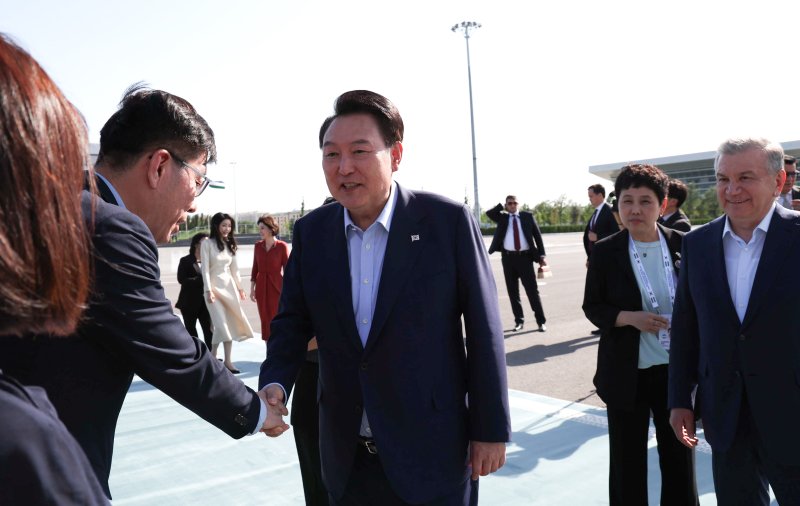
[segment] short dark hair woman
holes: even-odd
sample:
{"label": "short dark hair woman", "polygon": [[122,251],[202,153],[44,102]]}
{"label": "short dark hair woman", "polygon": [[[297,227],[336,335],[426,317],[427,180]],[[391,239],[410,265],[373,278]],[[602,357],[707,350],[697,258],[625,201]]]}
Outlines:
{"label": "short dark hair woman", "polygon": [[242,287],[236,255],[237,246],[234,234],[235,224],[234,220],[229,214],[217,213],[211,218],[209,239],[200,243],[201,265],[207,307],[214,327],[211,352],[216,356],[219,343],[223,343],[225,366],[235,374],[240,372],[231,361],[232,340],[240,341],[254,337],[252,328],[241,305],[241,301],[245,300],[245,293]]}
{"label": "short dark hair woman", "polygon": [[653,165],[630,165],[623,168],[615,183],[619,213],[624,229],[596,243],[589,259],[583,306],[586,317],[601,330],[594,384],[601,399],[606,403],[610,445],[610,469],[609,492],[611,505],[648,504],[647,471],[647,444],[651,411],[655,427],[661,474],[661,504],[678,505],[698,505],[693,451],[679,443],[669,423],[667,400],[670,324],[683,234],[656,224],[665,206],[668,177]]}
{"label": "short dark hair woman", "polygon": [[207,233],[197,233],[191,238],[189,254],[181,258],[179,264],[177,272],[177,279],[181,286],[180,292],[175,307],[180,309],[185,327],[192,337],[198,337],[196,325],[199,320],[202,329],[204,341],[210,350],[212,346],[212,332],[210,316],[204,300],[204,286],[201,271],[200,242],[209,237]]}

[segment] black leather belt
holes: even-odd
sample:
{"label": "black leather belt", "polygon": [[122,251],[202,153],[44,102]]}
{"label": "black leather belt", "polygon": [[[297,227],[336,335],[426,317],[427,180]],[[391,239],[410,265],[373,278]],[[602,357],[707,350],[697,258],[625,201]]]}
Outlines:
{"label": "black leather belt", "polygon": [[528,255],[529,251],[530,250],[515,251],[511,251],[505,250],[504,249],[503,254],[514,256],[519,256]]}
{"label": "black leather belt", "polygon": [[378,454],[377,446],[374,440],[362,437],[359,440],[359,447],[362,447],[366,449],[369,454],[376,455]]}

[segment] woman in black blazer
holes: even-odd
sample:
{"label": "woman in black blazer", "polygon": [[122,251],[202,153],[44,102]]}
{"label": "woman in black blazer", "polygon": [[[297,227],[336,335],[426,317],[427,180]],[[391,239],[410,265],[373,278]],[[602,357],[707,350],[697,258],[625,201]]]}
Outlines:
{"label": "woman in black blazer", "polygon": [[191,238],[189,254],[181,258],[178,269],[177,278],[181,286],[177,302],[175,306],[181,310],[185,327],[192,336],[197,337],[196,323],[199,319],[206,345],[211,350],[212,337],[211,320],[204,298],[203,282],[200,269],[199,243],[209,235],[205,233],[198,233]]}
{"label": "woman in black blazer", "polygon": [[606,403],[610,445],[610,468],[609,491],[611,505],[648,505],[647,470],[647,444],[651,412],[655,426],[662,481],[661,505],[698,505],[693,451],[680,444],[670,427],[667,403],[667,378],[670,322],[680,260],[682,233],[662,227],[656,223],[665,206],[668,177],[653,165],[631,165],[623,168],[615,183],[620,217],[625,229],[595,244],[589,261],[583,306],[586,317],[602,331],[598,349],[597,369],[594,380],[598,395]]}

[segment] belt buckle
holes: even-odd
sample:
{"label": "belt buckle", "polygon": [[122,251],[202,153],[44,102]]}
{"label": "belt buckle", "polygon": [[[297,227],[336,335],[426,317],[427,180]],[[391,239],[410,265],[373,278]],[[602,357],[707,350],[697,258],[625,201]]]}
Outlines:
{"label": "belt buckle", "polygon": [[377,455],[378,452],[377,447],[374,441],[375,440],[362,440],[363,445],[371,455]]}

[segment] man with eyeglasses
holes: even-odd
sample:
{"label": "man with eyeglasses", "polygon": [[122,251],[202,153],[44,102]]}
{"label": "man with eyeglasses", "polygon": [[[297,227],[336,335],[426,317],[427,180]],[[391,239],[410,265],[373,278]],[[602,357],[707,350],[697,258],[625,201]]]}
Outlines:
{"label": "man with eyeglasses", "polygon": [[161,285],[156,243],[167,242],[195,208],[195,199],[208,185],[206,165],[216,160],[215,136],[205,121],[186,100],[162,91],[133,87],[126,92],[120,107],[101,130],[100,149],[96,165],[97,185],[101,199],[84,190],[83,207],[94,250],[94,291],[82,325],[71,338],[1,339],[0,368],[25,384],[44,387],[61,420],[83,448],[106,494],[111,497],[108,485],[116,422],[134,373],[235,439],[264,429],[281,430],[288,428],[265,402],[212,357],[204,343],[191,337],[174,313]]}
{"label": "man with eyeglasses", "polygon": [[778,204],[788,209],[800,210],[800,189],[795,186],[797,174],[797,160],[794,156],[788,155],[784,155],[784,170],[786,173],[786,179],[781,189],[781,192],[777,199]]}
{"label": "man with eyeglasses", "polygon": [[496,251],[500,251],[506,286],[515,320],[514,332],[522,330],[524,326],[524,315],[520,299],[519,284],[521,280],[537,322],[539,332],[546,332],[546,321],[538,290],[534,261],[543,266],[547,265],[545,258],[545,251],[539,227],[532,213],[518,210],[517,196],[507,195],[505,205],[499,204],[485,213],[497,226],[489,251],[490,255]]}

